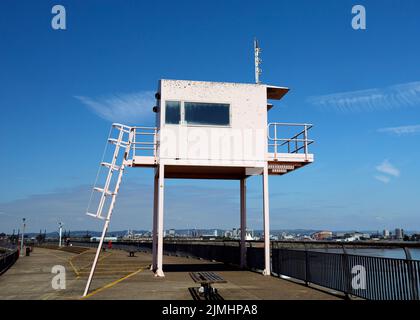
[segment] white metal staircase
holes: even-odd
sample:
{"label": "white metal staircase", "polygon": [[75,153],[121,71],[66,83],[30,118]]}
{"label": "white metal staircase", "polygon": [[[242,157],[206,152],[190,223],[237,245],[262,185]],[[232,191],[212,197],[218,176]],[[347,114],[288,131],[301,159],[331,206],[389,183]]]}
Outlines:
{"label": "white metal staircase", "polygon": [[[102,233],[83,296],[87,295],[94,273],[115,204],[124,171],[127,166],[133,166],[137,160],[137,165],[143,165],[148,166],[156,164],[157,137],[157,128],[153,127],[132,127],[117,123],[113,123],[108,137],[107,142],[89,202],[88,208],[86,214],[95,218],[100,219],[105,221]],[[102,174],[104,168],[105,170],[105,175]],[[103,176],[104,181],[100,182]],[[105,159],[109,157],[109,162]],[[109,146],[114,148],[110,150]]]}
{"label": "white metal staircase", "polygon": [[[106,162],[103,158],[100,164],[103,167],[108,169],[106,178],[103,186],[97,186],[101,172],[101,167],[99,170],[92,193],[97,192],[100,194],[99,202],[95,212],[89,212],[91,208],[93,197],[92,195],[89,203],[87,215],[104,220],[109,220],[111,216],[115,203],[115,200],[121,183],[122,177],[130,151],[134,135],[134,130],[130,127],[119,124],[112,124],[111,131],[107,142],[114,147],[111,162]],[[106,209],[106,214],[103,215],[105,204],[108,199],[110,201],[109,205]],[[118,174],[117,179],[114,185],[111,184],[114,174]],[[112,138],[113,130],[118,130],[117,138]],[[104,159],[106,155],[106,150],[104,153]]]}
{"label": "white metal staircase", "polygon": [[[107,143],[95,183],[89,203],[87,215],[100,219],[105,220],[101,237],[91,269],[84,293],[85,297],[88,292],[93,276],[100,253],[108,227],[117,196],[128,157],[130,153],[131,146],[135,135],[133,128],[120,124],[112,124]],[[89,212],[92,201],[94,192],[99,193],[99,201],[95,212]],[[96,185],[98,184],[101,172],[101,168],[108,168],[104,185],[100,187]],[[108,145],[114,146],[111,162],[104,161],[107,153]],[[114,174],[118,174],[114,185],[113,183]],[[117,131],[116,139],[112,137],[114,131]],[[103,215],[105,209],[106,214]]]}

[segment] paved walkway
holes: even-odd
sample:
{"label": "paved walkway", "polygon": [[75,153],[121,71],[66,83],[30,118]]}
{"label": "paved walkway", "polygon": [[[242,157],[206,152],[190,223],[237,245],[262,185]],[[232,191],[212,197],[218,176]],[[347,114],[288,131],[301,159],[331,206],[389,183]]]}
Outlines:
{"label": "paved walkway", "polygon": [[[118,250],[102,252],[91,288],[90,293],[85,299],[178,299],[192,300],[192,297],[188,289],[197,286],[189,276],[190,271],[215,271],[225,279],[227,283],[215,285],[222,297],[227,300],[237,299],[241,300],[252,299],[310,299],[321,300],[338,299],[336,296],[286,280],[273,277],[266,277],[254,272],[244,271],[219,263],[181,257],[164,256],[165,278],[156,278],[149,269],[151,261],[151,255],[146,253],[136,253],[136,257],[129,257],[126,252]],[[0,299],[80,299],[89,273],[95,250],[90,249],[81,253],[68,252],[36,247],[29,257],[21,257],[12,268],[0,277]],[[53,290],[51,283],[55,275],[51,271],[54,265],[63,265],[66,270],[66,290]]]}

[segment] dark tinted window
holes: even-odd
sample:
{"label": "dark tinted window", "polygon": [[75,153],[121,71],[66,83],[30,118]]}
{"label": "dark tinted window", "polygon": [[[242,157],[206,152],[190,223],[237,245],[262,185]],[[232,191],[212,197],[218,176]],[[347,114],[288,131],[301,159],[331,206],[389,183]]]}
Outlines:
{"label": "dark tinted window", "polygon": [[230,124],[230,119],[229,104],[203,103],[184,102],[185,112],[185,120],[187,124],[210,125],[217,125],[226,126]]}
{"label": "dark tinted window", "polygon": [[180,102],[178,101],[167,101],[166,103],[165,116],[165,123],[168,124],[179,124],[181,116],[180,107]]}

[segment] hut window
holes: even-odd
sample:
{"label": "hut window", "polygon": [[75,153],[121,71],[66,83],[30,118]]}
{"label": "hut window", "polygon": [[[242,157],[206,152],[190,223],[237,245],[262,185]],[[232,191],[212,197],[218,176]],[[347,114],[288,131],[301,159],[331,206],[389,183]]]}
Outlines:
{"label": "hut window", "polygon": [[184,120],[186,124],[199,125],[207,125],[226,126],[230,125],[230,104],[208,103],[184,102]]}
{"label": "hut window", "polygon": [[165,115],[165,123],[168,124],[179,124],[180,122],[181,117],[180,102],[178,101],[168,101],[166,102]]}

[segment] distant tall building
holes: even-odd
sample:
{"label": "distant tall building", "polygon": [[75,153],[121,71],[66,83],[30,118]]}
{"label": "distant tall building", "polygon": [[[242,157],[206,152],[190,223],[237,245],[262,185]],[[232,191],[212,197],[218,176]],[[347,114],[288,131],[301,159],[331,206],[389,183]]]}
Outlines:
{"label": "distant tall building", "polygon": [[385,229],[383,231],[383,237],[385,238],[389,238],[390,237],[390,233],[389,230]]}
{"label": "distant tall building", "polygon": [[216,228],[214,231],[214,236],[217,237],[218,236],[218,232]]}
{"label": "distant tall building", "polygon": [[192,229],[192,236],[193,238],[197,238],[201,236],[201,234],[198,230],[194,229],[193,231]]}
{"label": "distant tall building", "polygon": [[399,240],[402,240],[404,236],[404,232],[403,229],[397,228],[395,230],[395,238]]}

